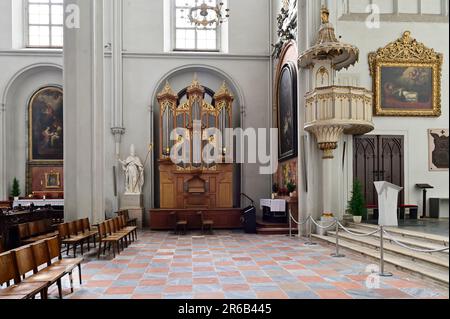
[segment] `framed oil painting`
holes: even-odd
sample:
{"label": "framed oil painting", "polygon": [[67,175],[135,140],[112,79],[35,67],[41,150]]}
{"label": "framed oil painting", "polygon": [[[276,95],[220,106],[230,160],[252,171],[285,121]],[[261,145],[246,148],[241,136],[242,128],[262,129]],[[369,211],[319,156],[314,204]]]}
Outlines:
{"label": "framed oil painting", "polygon": [[45,176],[45,188],[48,189],[59,189],[61,186],[60,173],[56,172],[52,172],[50,173],[46,173]]}
{"label": "framed oil painting", "polygon": [[279,135],[279,161],[285,161],[294,158],[298,156],[298,150],[297,109],[298,105],[297,88],[297,70],[294,63],[288,62],[290,63],[285,64],[281,70],[278,81],[277,92],[278,123]]}
{"label": "framed oil painting", "polygon": [[441,113],[441,76],[443,60],[443,55],[436,52],[413,39],[407,30],[400,39],[369,55],[369,60],[374,88],[374,98],[375,116],[420,116],[439,117]]}
{"label": "framed oil painting", "polygon": [[34,93],[29,103],[29,158],[30,162],[62,162],[64,157],[63,148],[63,92],[61,88],[52,86],[43,88]]}
{"label": "framed oil painting", "polygon": [[449,171],[449,129],[433,129],[428,131],[429,147],[429,171]]}

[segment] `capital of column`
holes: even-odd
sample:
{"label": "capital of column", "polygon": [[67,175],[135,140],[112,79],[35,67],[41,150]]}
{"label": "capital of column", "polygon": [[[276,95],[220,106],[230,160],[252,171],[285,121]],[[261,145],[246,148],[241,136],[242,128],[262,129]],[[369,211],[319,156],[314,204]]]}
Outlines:
{"label": "capital of column", "polygon": [[122,136],[125,134],[126,130],[125,128],[121,127],[114,127],[110,129],[112,130],[111,131],[114,136],[116,143],[120,143],[121,141]]}

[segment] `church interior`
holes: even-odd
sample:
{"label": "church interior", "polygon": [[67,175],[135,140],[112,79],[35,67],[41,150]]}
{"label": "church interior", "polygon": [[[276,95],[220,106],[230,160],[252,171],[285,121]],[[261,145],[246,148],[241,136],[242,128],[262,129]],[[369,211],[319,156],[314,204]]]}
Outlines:
{"label": "church interior", "polygon": [[0,301],[17,299],[235,299],[449,299],[449,67],[449,0],[0,0],[0,287]]}

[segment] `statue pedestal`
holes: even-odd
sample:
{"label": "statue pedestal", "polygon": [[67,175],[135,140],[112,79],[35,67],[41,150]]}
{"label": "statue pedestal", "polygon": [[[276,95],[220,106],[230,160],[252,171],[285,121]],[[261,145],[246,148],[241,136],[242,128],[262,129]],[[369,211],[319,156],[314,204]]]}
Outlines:
{"label": "statue pedestal", "polygon": [[130,219],[137,218],[137,225],[139,229],[142,229],[144,225],[143,217],[144,215],[144,203],[143,194],[124,194],[120,196],[120,210],[128,210]]}

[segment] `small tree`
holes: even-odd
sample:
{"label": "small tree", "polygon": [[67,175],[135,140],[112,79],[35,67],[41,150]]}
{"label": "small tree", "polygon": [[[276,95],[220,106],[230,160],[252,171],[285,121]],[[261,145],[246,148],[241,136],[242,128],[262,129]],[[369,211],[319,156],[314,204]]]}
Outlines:
{"label": "small tree", "polygon": [[353,216],[360,216],[365,217],[366,207],[365,201],[362,190],[362,185],[357,179],[353,184],[352,197],[348,204],[348,209]]}
{"label": "small tree", "polygon": [[19,197],[21,193],[19,182],[17,179],[18,178],[14,178],[12,186],[11,195],[13,197]]}

